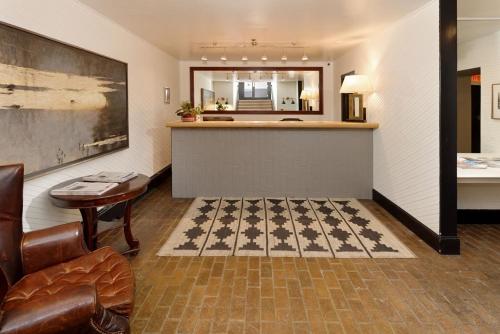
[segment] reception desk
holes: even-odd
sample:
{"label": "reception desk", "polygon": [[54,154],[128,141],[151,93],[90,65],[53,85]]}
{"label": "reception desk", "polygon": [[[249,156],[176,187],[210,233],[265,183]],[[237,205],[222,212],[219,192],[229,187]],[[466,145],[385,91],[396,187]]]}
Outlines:
{"label": "reception desk", "polygon": [[191,123],[178,121],[166,124],[172,129],[172,197],[189,198],[200,196],[261,197],[289,196],[304,197],[342,197],[371,198],[373,183],[373,131],[379,127],[376,123],[350,123],[327,121],[284,122],[274,121],[196,122]]}

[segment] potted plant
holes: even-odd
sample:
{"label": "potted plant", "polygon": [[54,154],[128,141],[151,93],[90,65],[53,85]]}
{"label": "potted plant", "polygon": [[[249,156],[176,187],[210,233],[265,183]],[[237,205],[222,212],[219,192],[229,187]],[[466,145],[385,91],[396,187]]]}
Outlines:
{"label": "potted plant", "polygon": [[181,116],[181,120],[185,122],[193,122],[197,120],[197,116],[201,114],[204,110],[199,106],[193,107],[193,105],[188,101],[184,101],[176,112],[176,115]]}

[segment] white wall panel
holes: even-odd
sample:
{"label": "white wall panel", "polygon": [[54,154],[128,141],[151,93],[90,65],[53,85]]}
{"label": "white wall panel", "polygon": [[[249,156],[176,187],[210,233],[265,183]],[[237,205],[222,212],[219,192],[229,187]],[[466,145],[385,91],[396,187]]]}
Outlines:
{"label": "white wall panel", "polygon": [[[167,121],[176,118],[174,112],[179,103],[179,68],[178,61],[95,11],[75,0],[1,0],[0,5],[0,20],[18,27],[128,63],[129,120],[130,134],[130,148],[125,150],[56,171],[44,176],[25,182],[24,195],[24,230],[32,230],[80,219],[79,211],[55,209],[48,200],[47,189],[60,182],[72,178],[103,170],[113,170],[117,171],[134,170],[150,176],[170,163],[170,131],[164,126]],[[171,105],[165,105],[163,101],[163,87],[171,87]]]}
{"label": "white wall panel", "polygon": [[[403,18],[388,29],[379,33],[335,61],[335,92],[339,91],[341,74],[354,70],[359,74],[366,74],[370,76],[374,87],[374,93],[367,95],[365,104],[369,121],[380,122],[380,128],[374,132],[374,188],[435,232],[439,234],[439,2],[435,0],[417,11]],[[340,97],[337,92],[336,103],[336,114],[340,113]]]}

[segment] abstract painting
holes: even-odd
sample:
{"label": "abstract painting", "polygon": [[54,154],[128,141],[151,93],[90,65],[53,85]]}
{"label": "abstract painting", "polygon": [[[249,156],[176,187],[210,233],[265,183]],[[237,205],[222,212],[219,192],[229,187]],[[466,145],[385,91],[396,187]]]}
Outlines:
{"label": "abstract painting", "polygon": [[206,108],[210,108],[214,107],[215,103],[215,92],[207,89],[201,88],[201,107],[205,109]]}
{"label": "abstract painting", "polygon": [[0,23],[0,163],[11,162],[24,162],[26,177],[32,177],[56,168],[128,147],[129,143],[128,128],[127,64],[100,55]]}

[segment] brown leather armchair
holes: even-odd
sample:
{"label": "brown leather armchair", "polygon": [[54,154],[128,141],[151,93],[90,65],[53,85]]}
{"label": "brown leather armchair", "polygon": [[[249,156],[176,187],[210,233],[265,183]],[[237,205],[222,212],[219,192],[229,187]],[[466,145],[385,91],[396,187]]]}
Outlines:
{"label": "brown leather armchair", "polygon": [[92,252],[88,251],[83,241],[81,223],[65,224],[42,230],[26,233],[22,233],[23,177],[23,165],[0,166],[0,300],[2,301],[0,313],[0,333],[32,334],[67,333],[129,333],[129,323],[128,318],[133,308],[134,280],[128,260],[107,246]]}

